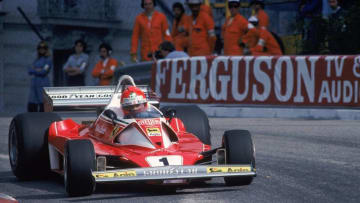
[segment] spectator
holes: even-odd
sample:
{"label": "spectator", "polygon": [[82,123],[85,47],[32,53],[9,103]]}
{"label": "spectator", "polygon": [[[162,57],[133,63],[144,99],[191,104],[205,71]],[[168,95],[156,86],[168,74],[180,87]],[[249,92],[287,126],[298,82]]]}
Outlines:
{"label": "spectator", "polygon": [[192,15],[188,19],[190,24],[189,33],[189,49],[188,51],[190,56],[200,56],[211,55],[214,51],[216,39],[214,28],[214,22],[210,16],[204,12],[200,12],[200,8],[202,1],[200,0],[188,0],[187,3],[191,10]]}
{"label": "spectator", "polygon": [[263,28],[268,29],[269,23],[269,18],[267,14],[264,10],[265,5],[263,0],[253,0],[250,4],[252,11],[252,16],[254,16],[258,19],[260,28]]}
{"label": "spectator", "polygon": [[330,10],[332,10],[329,4],[328,0],[322,0],[322,15],[324,19],[328,19],[332,11]]}
{"label": "spectator", "polygon": [[176,58],[180,58],[189,57],[185,52],[181,51],[176,51],[174,46],[171,42],[167,41],[165,41],[160,44],[159,49],[161,53],[161,56],[166,59]]}
{"label": "spectator", "polygon": [[138,62],[137,57],[138,41],[141,40],[141,61],[149,61],[153,59],[150,56],[154,54],[159,45],[162,41],[167,40],[171,41],[170,31],[168,29],[168,24],[165,15],[159,12],[154,9],[156,0],[142,0],[141,6],[144,10],[144,12],[137,16],[135,22],[132,35],[131,42],[131,52],[130,50],[131,57],[132,62]]}
{"label": "spectator", "polygon": [[252,55],[258,56],[261,55],[280,55],[284,54],[282,52],[279,44],[272,34],[266,29],[264,27],[260,27],[258,19],[254,16],[253,16],[249,18],[249,22],[253,24],[257,29],[259,32],[259,38],[258,42],[256,46],[250,49]]}
{"label": "spectator", "polygon": [[299,9],[300,17],[303,21],[303,54],[319,54],[324,42],[325,36],[326,24],[322,17],[322,0],[302,0]]}
{"label": "spectator", "polygon": [[111,85],[110,84],[114,75],[114,73],[118,64],[117,60],[111,57],[112,50],[111,46],[105,43],[104,43],[99,46],[100,58],[101,58],[99,62],[97,63],[92,72],[92,76],[99,79],[99,85],[103,86],[107,85]]}
{"label": "spectator", "polygon": [[337,0],[328,0],[330,6],[332,10],[332,14],[329,16],[328,31],[327,33],[328,37],[328,47],[331,54],[350,54],[350,48],[348,44],[349,38],[351,38],[348,31],[348,26],[346,20],[347,12],[341,7],[339,5]]}
{"label": "spectator", "polygon": [[213,17],[212,8],[207,4],[204,2],[203,1],[200,7],[200,12],[204,12],[210,16],[212,19]]}
{"label": "spectator", "polygon": [[183,51],[187,49],[188,40],[189,28],[187,17],[185,13],[185,10],[182,4],[178,2],[175,2],[172,7],[175,18],[173,22],[171,36],[173,40],[176,50],[181,51]]}
{"label": "spectator", "polygon": [[240,0],[229,0],[228,5],[231,15],[226,20],[222,28],[222,32],[224,40],[224,55],[230,55],[228,56],[237,55],[243,55],[243,50],[244,46],[242,46],[243,39],[254,38],[258,37],[258,33],[254,26],[247,21],[239,12],[240,4]]}
{"label": "spectator", "polygon": [[88,55],[83,52],[86,50],[86,43],[82,40],[76,40],[74,46],[75,53],[70,56],[67,61],[63,67],[63,71],[65,72],[66,78],[66,85],[69,86],[85,86],[85,75],[84,73],[86,68],[88,64]]}
{"label": "spectator", "polygon": [[28,69],[28,75],[32,76],[30,88],[30,92],[29,99],[27,107],[28,112],[44,112],[43,99],[43,87],[47,87],[50,86],[49,77],[48,79],[48,74],[51,69],[53,65],[50,56],[50,54],[47,43],[43,41],[38,44],[37,49],[37,58],[33,63]]}

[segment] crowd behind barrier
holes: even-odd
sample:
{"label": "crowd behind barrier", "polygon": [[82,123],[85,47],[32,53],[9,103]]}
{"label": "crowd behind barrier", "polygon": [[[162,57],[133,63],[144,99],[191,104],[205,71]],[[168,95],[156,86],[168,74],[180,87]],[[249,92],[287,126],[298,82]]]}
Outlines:
{"label": "crowd behind barrier", "polygon": [[[222,40],[224,45],[220,55],[229,56],[279,56],[285,54],[282,42],[276,35],[268,30],[270,20],[264,9],[266,4],[263,0],[252,0],[250,4],[252,12],[248,20],[239,12],[240,0],[228,0],[227,6],[229,13],[222,27],[222,39],[216,39],[213,16],[210,7],[199,0],[187,0],[186,4],[192,12],[188,16],[184,11],[184,5],[179,2],[173,4],[174,19],[171,32],[165,15],[155,10],[156,0],[141,0],[141,6],[144,11],[138,15],[135,21],[131,42],[130,56],[135,64],[120,68],[123,62],[112,57],[112,48],[110,44],[102,43],[99,48],[100,59],[95,67],[88,67],[88,56],[85,52],[87,44],[82,40],[77,40],[74,45],[74,54],[70,56],[63,68],[66,78],[66,86],[85,85],[84,72],[86,68],[91,68],[92,76],[98,80],[98,85],[108,85],[122,74],[129,74],[142,84],[150,84],[149,76],[151,72],[151,62],[163,58],[173,58],[191,56],[204,56],[219,55],[215,51],[215,40]],[[360,6],[359,1],[354,1],[350,8],[348,2],[335,0],[301,0],[299,6],[298,21],[302,30],[302,54],[356,54],[360,47],[358,42],[353,42],[351,37],[360,34],[358,17],[355,13]],[[51,60],[41,66],[37,61],[49,56],[40,53],[43,48],[38,48],[39,56],[29,70],[29,74],[33,77],[28,105],[28,111],[42,111],[42,101],[36,89],[49,85],[45,81],[52,66]],[[137,58],[137,48],[140,41],[140,61]],[[44,74],[39,76],[39,69],[44,69]],[[141,61],[150,61],[147,63],[139,63]],[[190,86],[197,85],[191,82]],[[153,78],[152,82],[158,82]],[[292,59],[290,63],[294,63]]]}

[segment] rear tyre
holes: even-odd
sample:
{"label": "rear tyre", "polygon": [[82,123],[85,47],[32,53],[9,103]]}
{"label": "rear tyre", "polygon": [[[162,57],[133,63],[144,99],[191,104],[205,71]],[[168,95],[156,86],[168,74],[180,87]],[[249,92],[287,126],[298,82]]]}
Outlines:
{"label": "rear tyre", "polygon": [[95,153],[93,145],[90,140],[70,140],[65,143],[64,164],[64,182],[66,191],[69,196],[83,196],[92,194],[95,189],[95,181],[92,173],[95,169]]}
{"label": "rear tyre", "polygon": [[176,117],[180,119],[181,119],[185,126],[187,131],[188,132],[192,133],[201,140],[204,144],[211,145],[210,127],[208,118],[204,111],[199,108],[198,106],[194,105],[188,105],[184,106],[166,106],[160,109],[164,114],[168,109],[172,109],[176,110]]}
{"label": "rear tyre", "polygon": [[[225,147],[226,151],[226,164],[248,164],[255,168],[255,158],[254,147],[251,136],[250,132],[246,130],[231,130],[229,131],[225,131],[223,138],[223,143],[221,144]],[[252,183],[253,177],[245,176],[247,177],[226,177],[224,178],[226,185],[232,186],[235,185],[248,185]]]}
{"label": "rear tyre", "polygon": [[14,117],[10,125],[8,139],[9,137],[8,144],[9,154],[11,169],[16,177],[21,180],[31,180],[45,177],[50,174],[50,168],[48,146],[48,129],[51,124],[56,121],[60,121],[61,119],[57,114],[46,112],[35,112],[31,113],[26,113],[20,114]]}

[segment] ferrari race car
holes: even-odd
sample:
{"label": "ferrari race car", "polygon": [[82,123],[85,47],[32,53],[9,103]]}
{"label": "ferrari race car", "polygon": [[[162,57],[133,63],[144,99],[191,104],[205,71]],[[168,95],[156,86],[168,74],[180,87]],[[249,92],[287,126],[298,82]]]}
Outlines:
{"label": "ferrari race car", "polygon": [[14,117],[9,127],[9,154],[12,171],[18,179],[23,180],[42,178],[54,172],[63,175],[66,192],[71,196],[78,196],[89,195],[94,192],[96,184],[107,182],[142,182],[162,185],[177,184],[187,184],[193,181],[204,181],[217,177],[223,177],[227,185],[249,185],[256,175],[254,147],[250,133],[245,130],[229,130],[224,133],[221,146],[215,148],[211,148],[209,121],[205,113],[196,106],[178,106],[158,108],[159,102],[148,86],[137,86],[144,91],[148,102],[148,108],[146,116],[126,118],[121,110],[120,98],[123,90],[129,86],[136,86],[133,80],[130,76],[124,76],[119,79],[117,86],[101,87],[79,87],[45,88],[45,94],[49,102],[47,109],[70,107],[77,109],[86,106],[100,107],[104,103],[103,110],[94,121],[81,123],[77,123],[71,119],[62,120],[60,116],[54,112],[32,113],[23,113]]}

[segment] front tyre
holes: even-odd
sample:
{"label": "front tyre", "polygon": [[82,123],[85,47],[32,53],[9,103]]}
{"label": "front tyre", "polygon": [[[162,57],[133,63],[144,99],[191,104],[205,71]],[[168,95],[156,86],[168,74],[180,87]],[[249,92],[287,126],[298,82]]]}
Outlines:
{"label": "front tyre", "polygon": [[33,113],[25,113],[15,116],[11,122],[9,129],[8,142],[10,164],[13,172],[16,177],[21,180],[29,180],[44,177],[50,173],[50,168],[48,148],[48,129],[51,124],[56,121],[60,121],[61,119],[57,114],[48,112],[44,113],[35,112]]}
{"label": "front tyre", "polygon": [[[223,147],[226,149],[226,164],[243,164],[250,165],[255,169],[255,152],[253,143],[250,132],[246,130],[231,130],[229,131],[225,131],[222,142]],[[250,185],[254,177],[250,176],[246,176],[242,177],[224,177],[225,184],[230,186],[237,185]]]}
{"label": "front tyre", "polygon": [[95,181],[92,173],[95,169],[95,153],[93,145],[90,140],[70,140],[65,143],[64,164],[64,182],[66,191],[69,196],[83,196],[92,194],[95,189]]}

